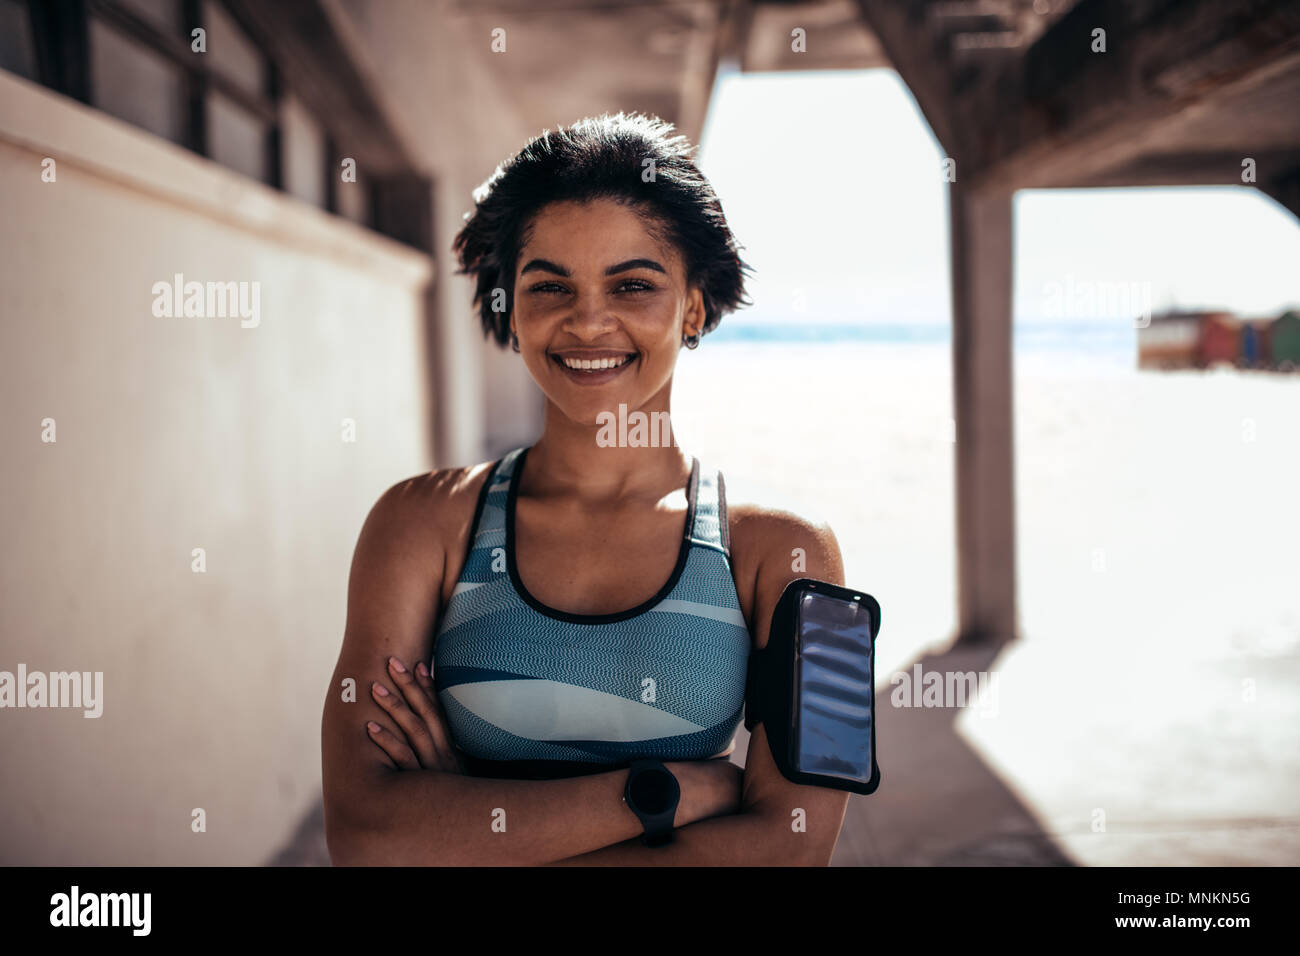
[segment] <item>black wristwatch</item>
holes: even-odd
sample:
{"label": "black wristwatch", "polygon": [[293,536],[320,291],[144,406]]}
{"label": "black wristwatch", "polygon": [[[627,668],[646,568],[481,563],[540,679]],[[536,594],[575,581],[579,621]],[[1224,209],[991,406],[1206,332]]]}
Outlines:
{"label": "black wristwatch", "polygon": [[658,759],[641,759],[631,762],[624,794],[624,801],[643,824],[644,832],[640,839],[645,846],[652,847],[662,846],[672,841],[674,831],[673,823],[680,796],[680,787],[676,778]]}

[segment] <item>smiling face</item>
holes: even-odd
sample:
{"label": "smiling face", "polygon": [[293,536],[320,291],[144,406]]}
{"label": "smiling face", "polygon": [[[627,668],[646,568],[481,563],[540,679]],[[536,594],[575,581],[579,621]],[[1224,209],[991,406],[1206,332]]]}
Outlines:
{"label": "smiling face", "polygon": [[562,201],[540,209],[516,263],[513,326],[526,367],[550,402],[575,422],[595,426],[597,415],[626,403],[627,411],[667,409],[674,367],[683,335],[701,333],[705,315],[701,291],[688,285],[685,264],[676,248],[655,238],[634,210],[611,199],[582,203]]}

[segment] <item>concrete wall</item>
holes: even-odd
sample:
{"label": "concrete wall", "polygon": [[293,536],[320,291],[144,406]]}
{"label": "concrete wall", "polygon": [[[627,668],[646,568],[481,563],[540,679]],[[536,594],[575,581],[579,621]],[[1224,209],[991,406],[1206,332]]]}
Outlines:
{"label": "concrete wall", "polygon": [[[451,244],[473,202],[472,191],[492,175],[498,165],[544,127],[531,125],[520,112],[517,93],[504,84],[489,49],[490,35],[472,33],[450,4],[421,0],[340,0],[336,7],[341,25],[352,32],[361,69],[372,77],[407,148],[435,176],[436,288],[438,391],[442,403],[439,465],[459,465],[490,458],[540,435],[544,399],[517,356],[485,342],[471,300],[474,287],[468,278],[455,275]],[[577,120],[576,116],[549,121],[546,125]]]}
{"label": "concrete wall", "polygon": [[[388,484],[430,467],[423,308],[432,267],[429,258],[187,153],[165,141],[0,71],[0,216],[5,234],[0,285],[0,670],[103,672],[103,715],[89,720],[78,710],[0,709],[0,864],[257,864],[269,859],[320,792],[320,708],[341,639],[350,556],[365,513]],[[153,285],[178,273],[188,280],[260,283],[260,325],[245,329],[238,318],[156,317]],[[44,157],[56,160],[56,182],[41,182]],[[206,811],[206,833],[191,832],[193,809]],[[192,571],[194,548],[206,549],[206,572]],[[42,442],[42,421],[54,419],[57,442]],[[344,442],[341,421],[356,422],[356,442]]]}

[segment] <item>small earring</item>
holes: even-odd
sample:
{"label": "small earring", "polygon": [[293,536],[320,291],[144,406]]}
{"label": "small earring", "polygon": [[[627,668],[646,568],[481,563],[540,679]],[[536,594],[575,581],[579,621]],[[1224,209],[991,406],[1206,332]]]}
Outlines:
{"label": "small earring", "polygon": [[521,351],[517,335],[512,330],[511,335],[511,342],[512,350],[517,353]]}
{"label": "small earring", "polygon": [[683,344],[685,344],[688,349],[695,349],[699,347],[701,336],[699,333],[695,333],[689,336],[683,336]]}

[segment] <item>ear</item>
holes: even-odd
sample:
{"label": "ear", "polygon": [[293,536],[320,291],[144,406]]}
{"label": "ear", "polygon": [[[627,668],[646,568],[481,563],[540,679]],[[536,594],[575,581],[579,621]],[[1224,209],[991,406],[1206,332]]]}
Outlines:
{"label": "ear", "polygon": [[706,320],[706,310],[704,305],[702,289],[693,283],[688,289],[687,303],[684,312],[682,334],[685,335],[692,331],[696,334],[703,334],[703,327]]}

